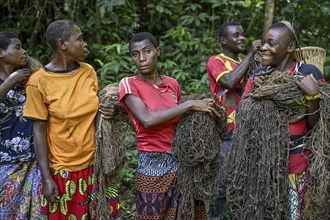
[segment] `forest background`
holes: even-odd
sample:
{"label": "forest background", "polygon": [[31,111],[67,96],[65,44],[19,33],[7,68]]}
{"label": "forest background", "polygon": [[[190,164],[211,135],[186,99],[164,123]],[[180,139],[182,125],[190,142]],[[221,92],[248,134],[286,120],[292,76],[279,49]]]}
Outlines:
{"label": "forest background", "polygon": [[[44,34],[48,25],[56,19],[70,19],[74,21],[80,26],[91,53],[87,60],[96,70],[101,88],[110,83],[117,82],[123,77],[135,74],[136,70],[128,53],[128,42],[134,33],[141,31],[147,31],[153,33],[160,42],[161,52],[158,65],[160,73],[174,77],[179,81],[183,94],[200,93],[209,91],[206,67],[207,60],[210,56],[221,52],[217,32],[220,25],[229,21],[237,21],[241,23],[246,33],[248,50],[252,41],[261,37],[264,29],[274,22],[282,20],[293,21],[301,29],[300,46],[316,46],[324,48],[328,54],[325,59],[324,68],[324,75],[330,82],[330,27],[329,23],[330,15],[330,1],[326,0],[203,0],[156,0],[152,1],[144,0],[42,0],[0,0],[0,30],[15,31],[19,36],[25,49],[34,57],[46,65],[50,60],[51,50],[45,40]],[[136,152],[133,145],[127,152],[127,162],[121,176],[119,187],[122,200],[122,208],[124,216],[129,219],[135,210],[133,193],[134,185],[133,177],[136,164]]]}

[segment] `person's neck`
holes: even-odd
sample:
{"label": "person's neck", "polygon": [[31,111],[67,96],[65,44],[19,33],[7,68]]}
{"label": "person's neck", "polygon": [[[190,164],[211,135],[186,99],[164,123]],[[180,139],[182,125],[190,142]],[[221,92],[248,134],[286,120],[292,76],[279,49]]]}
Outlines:
{"label": "person's neck", "polygon": [[283,72],[288,72],[290,71],[292,67],[295,63],[292,57],[290,56],[289,56],[284,59],[283,60],[280,64],[275,67],[276,70]]}
{"label": "person's neck", "polygon": [[223,49],[223,54],[228,57],[229,57],[234,60],[237,61],[239,60],[239,53],[231,51],[227,49]]}
{"label": "person's neck", "polygon": [[11,73],[12,73],[19,68],[14,68],[14,67],[3,64],[0,64],[0,79],[5,80],[9,77]]}
{"label": "person's neck", "polygon": [[53,71],[71,71],[77,68],[77,62],[72,60],[62,59],[63,58],[54,57],[51,61],[50,63],[49,63],[45,66],[48,70]]}
{"label": "person's neck", "polygon": [[140,76],[141,77],[146,80],[153,83],[158,83],[161,79],[160,75],[157,73],[155,73],[151,75],[145,75],[139,74]]}

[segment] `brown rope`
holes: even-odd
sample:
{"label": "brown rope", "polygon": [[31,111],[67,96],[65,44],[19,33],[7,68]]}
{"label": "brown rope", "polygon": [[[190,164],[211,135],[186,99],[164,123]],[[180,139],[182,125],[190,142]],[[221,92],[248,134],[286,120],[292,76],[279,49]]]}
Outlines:
{"label": "brown rope", "polygon": [[[289,121],[295,121],[302,117],[306,113],[306,108],[303,104],[304,97],[302,93],[298,88],[291,77],[284,73],[276,71],[271,74],[269,78],[259,87],[251,91],[250,95],[243,98],[238,108],[234,133],[233,138],[232,152],[230,154],[230,165],[226,168],[230,181],[227,191],[227,197],[231,204],[231,212],[233,219],[285,219],[287,211],[287,167],[290,137],[288,131],[288,125]],[[297,114],[295,110],[299,110]]]}
{"label": "brown rope", "polygon": [[30,56],[28,56],[28,59],[27,68],[33,71],[35,71],[39,69],[41,66],[42,68],[42,65],[37,59]]}
{"label": "brown rope", "polygon": [[308,192],[305,213],[306,219],[330,219],[330,150],[330,85],[321,85],[320,88],[320,118],[318,122],[311,132],[311,142],[312,150],[313,154],[310,163],[310,167],[309,171],[310,175],[309,186],[309,190]]}
{"label": "brown rope", "polygon": [[[96,119],[96,125],[97,129],[96,134],[95,169],[96,179],[96,189],[99,195],[98,199],[97,214],[98,219],[109,219],[111,214],[107,204],[107,184],[112,183],[117,179],[118,175],[121,170],[125,156],[126,150],[125,151],[126,146],[131,146],[135,140],[130,139],[134,130],[127,115],[125,114],[120,114],[111,120],[104,119],[99,112]],[[119,92],[118,83],[108,85],[99,92],[99,99],[100,103],[113,104],[119,107]]]}
{"label": "brown rope", "polygon": [[[207,113],[190,111],[182,115],[179,123],[176,129],[176,134],[174,138],[175,154],[180,163],[180,168],[177,175],[177,185],[180,193],[180,197],[178,219],[184,219],[189,220],[194,219],[194,203],[195,199],[202,200],[208,200],[217,194],[219,189],[219,185],[223,177],[221,170],[221,159],[219,153],[221,139],[226,135],[226,123],[227,117],[224,108],[218,109],[221,116],[218,118],[213,118]],[[186,97],[182,100],[189,100],[202,99],[207,97],[207,95],[200,95],[197,94]]]}

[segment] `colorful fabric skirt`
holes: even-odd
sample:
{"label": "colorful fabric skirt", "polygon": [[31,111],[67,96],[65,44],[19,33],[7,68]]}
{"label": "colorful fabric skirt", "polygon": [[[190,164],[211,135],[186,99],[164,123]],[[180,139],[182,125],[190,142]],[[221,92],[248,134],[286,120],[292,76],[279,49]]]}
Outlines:
{"label": "colorful fabric skirt", "polygon": [[304,173],[298,174],[289,174],[288,176],[289,180],[288,193],[288,220],[302,220],[303,218],[303,214],[305,203],[305,199],[308,189],[307,184],[308,176],[305,171]]}
{"label": "colorful fabric skirt", "polygon": [[[44,198],[42,198],[42,207],[41,209],[42,219],[53,219],[59,220],[63,219],[78,220],[96,219],[96,211],[98,196],[95,190],[94,168],[92,166],[82,170],[74,172],[70,172],[62,170],[52,170],[52,177],[57,185],[58,186],[60,199],[58,203],[50,203]],[[107,186],[107,190],[106,195],[112,219],[120,219],[120,209],[117,189]],[[110,216],[102,216],[106,219],[110,219]]]}
{"label": "colorful fabric skirt", "polygon": [[36,161],[31,161],[27,162],[23,162],[14,164],[0,165],[0,219],[31,219],[29,220],[39,219],[40,210],[41,190],[41,178],[39,169]]}
{"label": "colorful fabric skirt", "polygon": [[[172,153],[148,152],[139,151],[138,158],[138,168],[135,176],[136,186],[136,205],[137,211],[135,217],[136,220],[156,220],[161,219],[172,220],[177,219],[177,215],[179,203],[179,195],[175,185],[176,176],[179,168],[179,162],[177,161]],[[195,219],[206,219],[206,214],[204,204],[196,201],[195,206]],[[205,218],[201,218],[202,215]]]}

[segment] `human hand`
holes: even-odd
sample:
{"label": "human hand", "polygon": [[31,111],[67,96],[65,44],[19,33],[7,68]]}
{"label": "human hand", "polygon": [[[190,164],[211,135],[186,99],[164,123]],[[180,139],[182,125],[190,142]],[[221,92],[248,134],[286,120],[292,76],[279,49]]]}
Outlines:
{"label": "human hand", "polygon": [[297,85],[306,96],[314,96],[319,94],[319,85],[317,81],[314,77],[313,75],[308,75],[304,77],[302,76],[300,77],[295,79],[295,81]]}
{"label": "human hand", "polygon": [[52,178],[44,180],[43,179],[42,188],[43,194],[48,201],[48,202],[53,203],[55,202],[59,202],[59,196],[58,187],[55,182]]}
{"label": "human hand", "polygon": [[115,117],[118,113],[118,110],[114,104],[108,104],[100,103],[99,106],[99,111],[101,114],[103,118],[107,119],[111,119]]}
{"label": "human hand", "polygon": [[8,80],[13,80],[14,83],[24,82],[27,81],[27,80],[30,75],[32,71],[29,69],[19,69],[10,74],[10,77],[9,75]]}
{"label": "human hand", "polygon": [[217,103],[217,101],[213,98],[214,99],[206,98],[208,99],[198,100],[191,100],[192,104],[192,110],[201,112],[205,112],[209,113],[212,117],[220,117],[220,115],[216,109],[216,107],[220,107]]}
{"label": "human hand", "polygon": [[254,54],[259,50],[262,45],[262,43],[260,39],[256,39],[258,40],[253,41],[251,45],[250,52],[252,52],[252,54]]}
{"label": "human hand", "polygon": [[265,71],[263,71],[261,72],[255,75],[254,74],[253,82],[253,86],[255,87],[259,87],[264,81],[268,79],[270,74],[276,69],[273,68]]}

